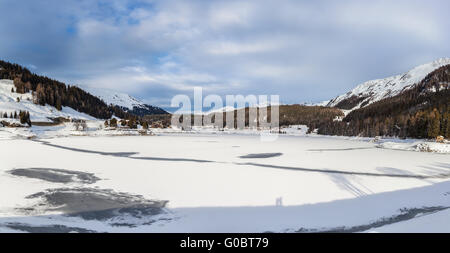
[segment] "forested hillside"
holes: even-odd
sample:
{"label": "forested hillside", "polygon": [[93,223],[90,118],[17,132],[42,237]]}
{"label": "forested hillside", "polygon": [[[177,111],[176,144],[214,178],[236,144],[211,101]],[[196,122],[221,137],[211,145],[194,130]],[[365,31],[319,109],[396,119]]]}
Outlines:
{"label": "forested hillside", "polygon": [[[279,114],[279,125],[282,127],[292,125],[307,125],[311,131],[316,128],[331,122],[337,117],[343,117],[344,115],[340,109],[331,107],[315,106],[309,106],[294,104],[296,105],[280,105],[267,107],[267,122],[271,123],[271,109],[278,106]],[[234,126],[237,127],[237,116],[239,112],[245,111],[245,126],[249,127],[249,107],[241,109],[237,109],[233,111],[223,112],[222,115],[224,128],[227,124],[226,117],[227,113],[233,113],[234,119]],[[258,126],[260,126],[259,121],[259,108],[256,108],[258,115]],[[216,112],[215,115],[210,114],[213,123],[214,123]],[[194,115],[191,115],[191,123],[194,124]]]}
{"label": "forested hillside", "polygon": [[450,77],[450,65],[446,65],[428,74],[425,78],[410,89],[404,91],[398,95],[378,101],[360,109],[355,110],[351,112],[344,118],[342,122],[334,121],[319,126],[319,133],[323,134],[357,136],[391,136],[421,138],[433,138],[440,135],[450,138],[450,116],[449,109],[450,93],[449,87]]}
{"label": "forested hillside", "polygon": [[125,112],[119,107],[106,105],[102,100],[75,86],[71,86],[44,76],[37,75],[25,68],[17,64],[13,64],[5,61],[0,61],[0,79],[7,79],[14,80],[14,84],[16,88],[15,92],[20,93],[26,93],[32,91],[34,102],[37,104],[43,105],[47,104],[53,106],[59,110],[64,106],[70,107],[76,110],[90,115],[96,118],[103,119],[110,118],[113,114],[124,119],[133,116]]}
{"label": "forested hillside", "polygon": [[366,106],[372,103],[401,94],[403,92],[411,88],[416,84],[420,82],[427,76],[434,71],[442,67],[450,64],[450,58],[441,58],[431,62],[420,65],[404,73],[386,78],[367,81],[357,86],[348,92],[333,99],[328,102],[327,106],[348,110],[355,110]]}
{"label": "forested hillside", "polygon": [[124,111],[137,116],[142,116],[160,114],[167,114],[169,113],[161,108],[155,106],[149,105],[138,99],[129,95],[129,94],[103,88],[98,88],[79,86],[79,87],[93,95],[99,98],[103,101],[108,105],[117,106]]}

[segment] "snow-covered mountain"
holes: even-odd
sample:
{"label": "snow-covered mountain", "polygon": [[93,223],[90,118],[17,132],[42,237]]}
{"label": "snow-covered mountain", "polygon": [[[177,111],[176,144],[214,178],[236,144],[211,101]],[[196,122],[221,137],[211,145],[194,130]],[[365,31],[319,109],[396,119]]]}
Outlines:
{"label": "snow-covered mountain", "polygon": [[95,118],[91,116],[84,113],[81,113],[69,107],[65,107],[63,106],[61,112],[54,107],[49,105],[44,106],[33,103],[33,97],[31,92],[23,94],[12,92],[16,90],[16,88],[12,80],[2,79],[4,80],[0,80],[0,111],[1,113],[0,118],[3,120],[7,120],[10,118],[3,118],[3,114],[5,113],[9,116],[15,112],[24,111],[28,111],[30,114],[30,118],[32,122],[52,122],[51,118],[56,118],[60,117],[76,119],[95,120]]}
{"label": "snow-covered mountain", "polygon": [[[248,104],[245,104],[245,106],[236,107],[232,106],[227,106],[229,105],[216,109],[209,110],[205,110],[201,113],[204,114],[217,113],[224,112],[228,112],[237,110],[249,107],[250,106]],[[262,102],[257,104],[251,105],[250,107],[255,108],[262,108],[272,106],[277,106],[282,105],[281,103],[277,102],[265,101],[267,102]]]}
{"label": "snow-covered mountain", "polygon": [[342,109],[351,110],[357,109],[382,99],[397,95],[406,90],[423,80],[429,73],[443,66],[450,64],[450,58],[442,58],[435,61],[417,67],[405,73],[387,78],[368,81],[361,84],[352,90],[331,100],[327,104],[327,106],[338,107]]}
{"label": "snow-covered mountain", "polygon": [[123,110],[133,114],[141,116],[155,114],[166,114],[167,112],[161,108],[149,105],[125,93],[121,93],[113,90],[96,88],[86,87],[80,87],[80,88],[99,98],[109,105],[116,105],[122,108]]}

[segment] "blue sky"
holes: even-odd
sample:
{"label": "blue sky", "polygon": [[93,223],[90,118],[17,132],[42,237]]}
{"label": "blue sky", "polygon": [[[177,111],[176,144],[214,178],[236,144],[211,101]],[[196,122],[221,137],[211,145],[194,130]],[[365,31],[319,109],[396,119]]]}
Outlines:
{"label": "blue sky", "polygon": [[0,58],[27,66],[34,72],[73,84],[113,89],[129,93],[151,104],[167,107],[175,94],[192,95],[194,86],[203,86],[204,93],[224,95],[231,94],[278,94],[282,103],[319,102],[343,93],[364,81],[401,73],[415,66],[443,57],[450,57],[450,20],[448,16],[450,1],[320,1],[264,1],[219,1],[215,0],[205,1],[140,0],[24,1],[0,0]]}

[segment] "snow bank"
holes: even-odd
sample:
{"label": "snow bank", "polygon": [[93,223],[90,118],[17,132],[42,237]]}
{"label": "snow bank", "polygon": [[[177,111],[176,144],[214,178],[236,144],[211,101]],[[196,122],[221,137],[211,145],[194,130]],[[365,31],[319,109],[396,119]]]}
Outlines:
{"label": "snow bank", "polygon": [[378,147],[383,148],[399,150],[417,151],[422,152],[427,152],[446,153],[450,153],[450,144],[444,143],[440,143],[425,141],[415,141],[413,140],[409,142],[395,142],[389,141],[378,144]]}
{"label": "snow bank", "polygon": [[284,128],[281,129],[281,130],[284,134],[291,135],[306,135],[308,130],[308,127],[305,125],[291,125],[291,126]]}
{"label": "snow bank", "polygon": [[17,139],[22,139],[39,138],[43,139],[76,136],[90,136],[94,137],[105,136],[136,136],[145,134],[150,136],[154,132],[150,129],[145,133],[138,130],[140,129],[116,128],[104,128],[104,121],[100,120],[87,120],[86,122],[87,128],[83,130],[80,126],[78,131],[74,122],[65,122],[55,126],[38,126],[34,125],[31,127],[16,128],[8,127],[0,127],[0,140]]}

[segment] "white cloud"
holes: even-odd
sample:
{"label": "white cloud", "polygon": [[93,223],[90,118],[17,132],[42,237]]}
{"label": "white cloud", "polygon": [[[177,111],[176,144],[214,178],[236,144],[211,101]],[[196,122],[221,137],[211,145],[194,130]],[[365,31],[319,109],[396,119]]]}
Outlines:
{"label": "white cloud", "polygon": [[[166,0],[136,1],[105,1],[100,4],[94,0],[60,2],[55,0],[43,8],[34,1],[9,7],[0,2],[0,9],[4,10],[0,20],[0,31],[7,40],[0,40],[0,54],[15,60],[36,64],[41,71],[71,82],[121,90],[155,102],[163,96],[169,101],[173,93],[186,92],[196,86],[201,86],[211,92],[222,94],[245,93],[268,93],[264,91],[279,91],[283,101],[292,103],[324,100],[345,91],[362,81],[398,73],[435,58],[450,56],[450,40],[447,28],[450,24],[447,17],[448,1],[335,1],[331,0],[307,1],[294,0],[274,1],[197,0],[181,1]],[[67,27],[72,32],[66,33]]]}
{"label": "white cloud", "polygon": [[[116,37],[118,41],[113,44],[120,50],[130,50],[131,53],[120,52],[118,57],[124,57],[129,54],[135,58],[144,59],[142,64],[131,67],[116,66],[122,70],[117,73],[106,71],[105,75],[111,75],[116,77],[97,78],[89,82],[99,85],[107,85],[122,89],[131,89],[136,90],[152,87],[161,87],[180,92],[187,92],[195,86],[201,86],[211,91],[226,92],[237,92],[241,89],[262,89],[269,87],[289,90],[293,88],[303,90],[316,80],[337,86],[345,84],[349,87],[355,85],[362,74],[356,69],[365,67],[358,62],[376,52],[386,50],[376,57],[381,57],[394,49],[389,42],[399,43],[403,40],[410,42],[412,37],[416,42],[416,49],[421,42],[433,45],[442,39],[442,29],[438,19],[433,18],[434,10],[415,3],[406,5],[403,1],[389,2],[371,2],[347,1],[340,3],[326,1],[317,3],[298,1],[287,1],[277,2],[265,1],[257,3],[250,1],[191,1],[187,2],[169,1],[153,1],[153,8],[136,8],[114,22],[109,19],[93,20],[89,19],[80,21],[80,41],[97,37],[104,38]],[[328,88],[328,93],[317,99],[324,99],[340,92],[331,93]],[[291,99],[297,97],[293,92],[284,95]],[[103,50],[104,44],[98,43],[99,53]],[[124,22],[131,17],[136,23]],[[371,47],[377,48],[372,52],[366,50]],[[393,56],[398,56],[402,52],[395,52]],[[353,77],[351,68],[355,68]]]}
{"label": "white cloud", "polygon": [[337,22],[344,27],[348,27],[352,29],[356,29],[365,30],[365,32],[371,32],[379,30],[388,30],[407,35],[411,35],[416,37],[416,39],[432,42],[439,41],[442,37],[444,29],[438,19],[433,16],[440,15],[432,9],[437,7],[432,4],[427,4],[414,2],[394,1],[387,2],[385,1],[373,1],[369,2],[362,2],[338,5],[336,11]]}
{"label": "white cloud", "polygon": [[216,29],[219,29],[226,26],[242,26],[249,25],[251,15],[257,6],[253,3],[241,1],[236,2],[230,1],[228,2],[223,2],[215,5],[210,8],[208,15],[208,22],[210,26]]}
{"label": "white cloud", "polygon": [[114,26],[105,22],[100,21],[92,19],[86,19],[88,20],[83,20],[78,23],[78,28],[79,36],[82,38],[90,37],[95,36],[99,37],[103,35],[113,35],[118,34],[119,30],[120,32],[119,27]]}
{"label": "white cloud", "polygon": [[225,42],[219,41],[208,43],[205,50],[210,54],[217,55],[236,55],[252,53],[266,52],[275,49],[279,47],[275,43],[267,42],[257,42],[249,43],[231,42],[229,41]]}

